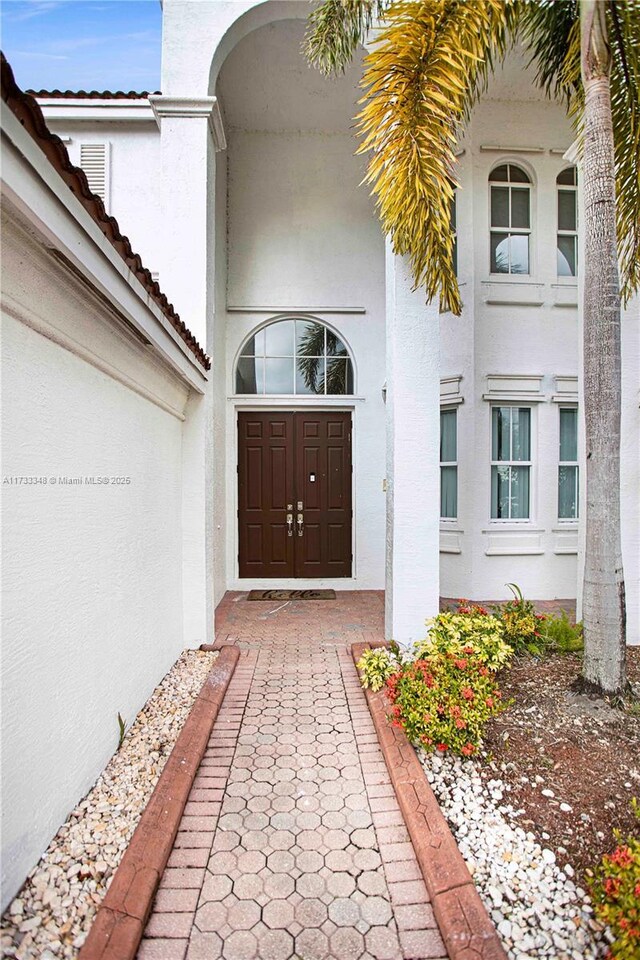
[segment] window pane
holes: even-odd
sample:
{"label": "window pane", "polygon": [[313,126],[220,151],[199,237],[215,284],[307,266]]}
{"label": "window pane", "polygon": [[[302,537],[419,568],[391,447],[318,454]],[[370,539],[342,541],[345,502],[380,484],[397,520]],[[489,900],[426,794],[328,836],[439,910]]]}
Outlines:
{"label": "window pane", "polygon": [[509,516],[513,519],[529,519],[529,484],[530,468],[527,466],[511,466],[510,501],[511,511]]}
{"label": "window pane", "polygon": [[325,352],[325,329],[324,325],[313,321],[296,320],[296,352],[308,356],[323,356]]}
{"label": "window pane", "polygon": [[576,229],[576,191],[558,190],[558,229],[572,231]]}
{"label": "window pane", "polygon": [[568,167],[559,174],[557,178],[557,183],[565,185],[576,185],[577,181],[576,174],[576,167]]}
{"label": "window pane", "polygon": [[338,359],[327,359],[326,392],[328,394],[334,395],[338,394],[343,395],[348,393],[349,378],[349,369],[352,363],[348,360]]}
{"label": "window pane", "polygon": [[509,189],[506,187],[491,187],[491,227],[509,227]]}
{"label": "window pane", "polygon": [[506,164],[504,164],[494,169],[490,175],[490,181],[495,181],[504,182],[508,181],[508,168]]}
{"label": "window pane", "polygon": [[236,373],[236,393],[241,394],[262,394],[264,390],[263,374],[264,360],[242,357],[238,361]]}
{"label": "window pane", "polygon": [[530,410],[527,408],[515,408],[511,408],[512,420],[512,446],[511,459],[515,461],[528,461],[531,459],[530,452]]}
{"label": "window pane", "polygon": [[453,466],[441,467],[441,509],[440,516],[443,518],[457,518],[457,467]]}
{"label": "window pane", "polygon": [[263,329],[251,337],[250,337],[242,351],[242,356],[264,356],[265,340],[265,331]]}
{"label": "window pane", "polygon": [[529,239],[528,235],[522,235],[512,234],[510,237],[510,272],[513,274],[529,274]]}
{"label": "window pane", "polygon": [[284,320],[272,324],[265,329],[266,341],[266,356],[271,357],[293,357],[294,353],[294,320]]}
{"label": "window pane", "polygon": [[561,519],[573,519],[578,517],[578,466],[560,466],[558,478],[558,517]]}
{"label": "window pane", "polygon": [[336,334],[327,329],[326,334],[326,346],[327,356],[345,357],[349,355],[345,345]]}
{"label": "window pane", "polygon": [[576,250],[577,244],[575,236],[566,236],[558,235],[557,256],[557,272],[558,276],[576,276]]}
{"label": "window pane", "polygon": [[456,421],[457,417],[455,409],[450,411],[442,411],[440,415],[440,462],[455,462],[457,459],[457,425]]}
{"label": "window pane", "polygon": [[560,408],[560,450],[559,457],[560,461],[577,461],[577,408]]}
{"label": "window pane", "polygon": [[509,177],[510,181],[515,182],[523,182],[528,183],[531,181],[529,177],[522,169],[510,163],[509,168]]}
{"label": "window pane", "polygon": [[492,461],[510,460],[510,435],[511,407],[494,407],[492,411]]}
{"label": "window pane", "polygon": [[294,365],[293,358],[284,358],[272,359],[268,358],[264,361],[265,365],[265,388],[264,392],[267,394],[292,394],[294,386]]}
{"label": "window pane", "polygon": [[324,394],[325,367],[325,361],[323,357],[298,357],[296,360],[296,394]]}
{"label": "window pane", "polygon": [[509,518],[509,489],[510,467],[493,466],[491,470],[491,517],[495,519]]}
{"label": "window pane", "polygon": [[511,226],[518,228],[530,228],[530,217],[529,206],[530,192],[528,188],[512,188],[511,193]]}
{"label": "window pane", "polygon": [[509,239],[508,234],[498,233],[491,233],[491,273],[509,273]]}

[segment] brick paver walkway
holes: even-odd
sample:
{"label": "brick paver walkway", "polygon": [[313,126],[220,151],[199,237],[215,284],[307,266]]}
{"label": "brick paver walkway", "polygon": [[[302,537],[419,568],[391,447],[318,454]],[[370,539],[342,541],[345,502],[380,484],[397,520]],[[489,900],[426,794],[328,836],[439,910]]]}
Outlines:
{"label": "brick paver walkway", "polygon": [[400,813],[350,654],[351,642],[380,638],[382,630],[382,595],[370,592],[338,594],[337,601],[248,602],[240,595],[227,595],[219,610],[218,643],[236,643],[243,652],[215,724],[138,955],[139,960],[370,960],[424,960],[446,956],[410,840]]}

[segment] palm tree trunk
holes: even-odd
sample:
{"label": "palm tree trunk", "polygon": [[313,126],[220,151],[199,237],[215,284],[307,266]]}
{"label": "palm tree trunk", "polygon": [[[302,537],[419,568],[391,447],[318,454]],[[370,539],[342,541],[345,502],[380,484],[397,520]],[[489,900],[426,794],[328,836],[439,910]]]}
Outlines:
{"label": "palm tree trunk", "polygon": [[580,0],[582,73],[585,94],[583,172],[584,208],[584,285],[583,318],[584,357],[583,363],[586,452],[586,540],[583,603],[584,638],[585,642],[583,677],[587,687],[601,693],[614,694],[626,691],[625,600],[621,547],[620,514],[621,318],[619,275],[616,236],[614,148],[609,77],[610,59],[603,0]]}

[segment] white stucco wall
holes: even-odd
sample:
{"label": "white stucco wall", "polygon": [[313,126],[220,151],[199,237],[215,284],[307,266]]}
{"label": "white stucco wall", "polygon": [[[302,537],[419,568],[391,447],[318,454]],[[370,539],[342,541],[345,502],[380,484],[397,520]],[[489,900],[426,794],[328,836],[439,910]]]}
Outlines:
{"label": "white stucco wall", "polygon": [[[188,388],[114,319],[111,313],[11,221],[3,223],[3,477],[45,477],[47,484],[3,484],[3,754],[2,905],[12,897],[72,807],[91,786],[118,744],[117,712],[130,722],[183,647],[182,606],[182,439]],[[63,484],[60,477],[130,477],[130,483],[99,485]]]}
{"label": "white stucco wall", "polygon": [[[463,140],[464,154],[460,157],[457,225],[459,249],[458,260],[464,311],[461,318],[441,317],[442,376],[462,376],[458,409],[459,511],[457,521],[442,522],[441,591],[443,596],[503,599],[510,595],[505,583],[516,581],[534,599],[575,598],[577,579],[577,525],[557,520],[558,410],[556,376],[578,376],[578,308],[565,302],[577,302],[575,281],[556,278],[556,175],[568,165],[559,151],[568,148],[574,138],[563,108],[544,99],[535,89],[521,61],[516,56],[492,82],[485,97],[476,108]],[[539,378],[532,403],[531,520],[512,523],[490,520],[491,399],[492,391],[488,376],[530,375]],[[494,167],[507,161],[521,166],[531,177],[531,274],[525,278],[489,275],[489,174]],[[500,401],[498,392],[494,402],[529,403],[525,400]]]}
{"label": "white stucco wall", "polygon": [[[354,510],[354,577],[331,584],[342,589],[380,589],[384,586],[385,444],[383,387],[385,375],[384,245],[367,190],[359,186],[364,170],[362,161],[354,156],[355,142],[348,130],[357,95],[355,70],[330,85],[307,67],[299,52],[303,26],[293,20],[258,29],[239,43],[223,65],[217,90],[223,104],[227,128],[227,224],[226,343],[224,378],[226,393],[226,458],[227,582],[229,589],[247,586],[237,576],[237,410],[285,404],[291,410],[309,402],[309,397],[293,400],[267,398],[235,399],[234,368],[240,348],[252,330],[272,317],[303,313],[328,323],[349,345],[355,364],[356,398],[315,398],[310,401],[321,410],[331,404],[353,411]],[[216,274],[218,292],[225,274],[221,263]]]}
{"label": "white stucco wall", "polygon": [[[139,253],[146,267],[153,273],[159,273],[162,247],[170,236],[170,228],[163,224],[159,199],[161,167],[160,154],[160,133],[147,101],[142,101],[146,106],[149,117],[146,121],[129,120],[120,122],[91,119],[52,119],[53,108],[42,107],[50,131],[63,137],[72,162],[80,167],[81,143],[103,143],[107,145],[107,194],[104,201],[107,211],[117,219],[123,233],[129,237],[134,251]],[[76,107],[74,112],[82,114],[82,107]],[[68,107],[66,112],[71,113],[74,108]],[[95,111],[88,116],[95,118]]]}

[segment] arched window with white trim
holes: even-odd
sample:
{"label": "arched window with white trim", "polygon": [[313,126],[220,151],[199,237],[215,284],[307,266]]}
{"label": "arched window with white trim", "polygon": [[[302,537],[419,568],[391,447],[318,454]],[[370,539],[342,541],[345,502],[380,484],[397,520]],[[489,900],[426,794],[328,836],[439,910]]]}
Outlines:
{"label": "arched window with white trim", "polygon": [[564,169],[557,177],[557,271],[558,277],[576,277],[577,270],[577,169],[572,166]]}
{"label": "arched window with white trim", "polygon": [[235,374],[236,393],[243,395],[304,395],[309,396],[352,395],[354,391],[353,364],[346,345],[338,335],[323,323],[312,318],[290,317],[273,321],[252,334],[245,343],[237,363]]}
{"label": "arched window with white trim", "polygon": [[490,269],[492,274],[529,275],[530,271],[531,210],[531,181],[529,175],[520,167],[512,163],[505,163],[495,168],[490,175]]}

